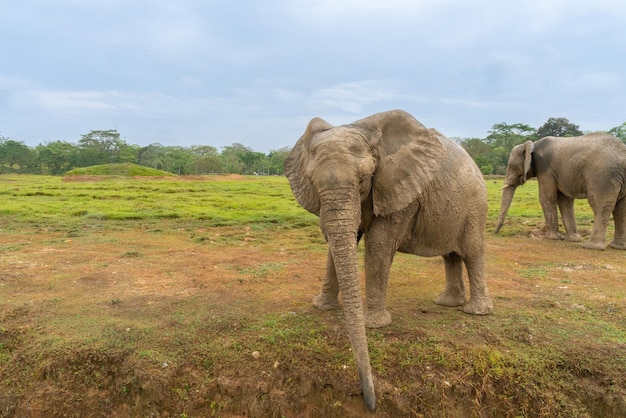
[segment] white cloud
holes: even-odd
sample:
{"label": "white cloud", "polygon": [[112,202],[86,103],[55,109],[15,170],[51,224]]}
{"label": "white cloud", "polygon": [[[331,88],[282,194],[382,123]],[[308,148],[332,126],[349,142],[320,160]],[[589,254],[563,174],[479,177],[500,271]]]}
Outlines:
{"label": "white cloud", "polygon": [[376,103],[389,102],[402,97],[402,94],[387,81],[381,80],[371,80],[367,81],[361,81],[344,83],[315,91],[310,98],[309,103],[310,107],[317,110],[327,108],[338,108],[346,112],[353,113],[361,113],[368,106]]}

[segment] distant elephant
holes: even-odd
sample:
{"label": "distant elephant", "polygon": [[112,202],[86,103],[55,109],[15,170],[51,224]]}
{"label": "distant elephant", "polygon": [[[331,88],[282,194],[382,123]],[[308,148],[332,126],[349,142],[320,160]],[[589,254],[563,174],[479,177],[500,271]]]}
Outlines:
{"label": "distant elephant", "polygon": [[[367,346],[365,327],[382,327],[392,322],[385,303],[390,267],[396,251],[425,256],[442,256],[445,264],[446,288],[436,299],[436,303],[446,306],[464,306],[464,312],[481,315],[492,313],[492,306],[484,276],[485,227],[487,208],[486,186],[480,171],[466,152],[459,146],[435,130],[426,128],[405,111],[396,110],[373,115],[348,125],[334,127],[319,118],[312,119],[284,163],[284,170],[297,201],[308,211],[320,217],[320,226],[329,246],[325,278],[319,295],[314,298],[313,305],[323,310],[338,308],[338,294],[341,290],[346,328],[356,362],[366,406],[374,411],[376,401]],[[366,312],[364,316],[360,293],[357,247],[361,235],[365,237]],[[466,304],[463,277],[463,261],[468,271],[471,299]]]}
{"label": "distant elephant", "polygon": [[626,172],[626,145],[610,134],[602,133],[594,133],[576,137],[545,137],[535,142],[529,141],[514,147],[510,154],[502,197],[499,217],[495,232],[499,231],[503,224],[510,206],[517,186],[524,184],[528,178],[538,177],[539,199],[543,210],[547,231],[546,239],[562,239],[558,229],[557,204],[559,209],[566,232],[565,239],[571,241],[583,240],[577,232],[574,211],[574,199],[587,198],[594,213],[594,222],[590,237],[581,245],[586,248],[601,250],[605,249],[606,229],[611,213],[614,217],[615,227],[615,234],[610,246],[619,249],[626,249]]}

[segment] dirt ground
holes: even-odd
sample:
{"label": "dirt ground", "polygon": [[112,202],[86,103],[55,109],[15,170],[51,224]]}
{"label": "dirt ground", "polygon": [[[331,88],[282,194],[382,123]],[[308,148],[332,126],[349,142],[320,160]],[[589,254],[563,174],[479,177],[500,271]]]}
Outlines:
{"label": "dirt ground", "polygon": [[[310,300],[318,292],[325,265],[325,247],[318,231],[259,231],[246,227],[208,229],[178,220],[155,223],[131,223],[88,225],[73,233],[35,228],[3,232],[0,236],[0,378],[0,417],[89,416],[157,416],[161,417],[222,416],[360,416],[365,414],[354,368],[337,366],[312,346],[307,358],[289,358],[290,345],[273,355],[265,351],[271,336],[265,336],[257,351],[254,344],[261,341],[244,322],[273,312],[277,321],[289,321],[290,316],[324,329],[323,337],[336,340],[338,362],[349,361],[350,356],[342,330],[341,311],[321,312],[313,309]],[[536,234],[512,237],[488,236],[487,272],[496,310],[491,318],[473,318],[455,309],[443,309],[430,302],[444,285],[442,260],[397,256],[392,273],[388,306],[395,322],[389,329],[379,331],[378,338],[397,341],[425,338],[420,329],[407,329],[410,316],[428,322],[428,316],[450,315],[452,324],[478,324],[498,320],[499,313],[530,303],[552,312],[583,312],[600,306],[621,315],[621,324],[626,326],[624,252],[613,250],[601,252],[584,251],[575,243],[544,241]],[[475,399],[463,392],[444,391],[456,401],[444,403],[433,386],[452,385],[434,370],[417,377],[397,365],[385,364],[385,373],[378,373],[379,409],[375,416],[510,416],[513,409],[499,413],[496,401],[483,400],[485,408],[477,408]],[[610,399],[601,394],[609,385],[596,384],[596,403],[626,405],[624,382],[613,383]],[[215,347],[236,348],[241,363],[202,364],[199,359],[210,359]],[[496,337],[476,334],[482,344]],[[420,384],[420,393],[408,393]],[[279,329],[267,324],[263,331]],[[202,351],[206,341],[214,344]]]}

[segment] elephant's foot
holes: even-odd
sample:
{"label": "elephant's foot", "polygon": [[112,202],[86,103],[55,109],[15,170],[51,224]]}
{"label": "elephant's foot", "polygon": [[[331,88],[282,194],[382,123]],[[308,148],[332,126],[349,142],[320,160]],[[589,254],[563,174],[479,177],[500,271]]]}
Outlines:
{"label": "elephant's foot", "polygon": [[626,250],[626,242],[613,240],[609,244],[610,247],[621,250]]}
{"label": "elephant's foot", "polygon": [[337,309],[339,307],[339,303],[336,295],[325,295],[323,292],[313,298],[313,305],[317,308],[324,311]]}
{"label": "elephant's foot", "polygon": [[365,324],[367,328],[378,328],[383,327],[388,325],[392,322],[390,313],[385,309],[383,310],[371,311],[369,310],[367,311],[365,320]]}
{"label": "elephant's foot", "polygon": [[463,312],[476,315],[487,315],[492,313],[493,309],[493,304],[491,298],[487,297],[481,298],[472,298],[463,308]]}
{"label": "elephant's foot", "polygon": [[573,242],[579,242],[583,240],[583,238],[577,233],[574,233],[570,234],[566,234],[564,238],[565,238],[565,240]]}
{"label": "elephant's foot", "polygon": [[549,231],[545,234],[544,238],[550,240],[561,240],[563,239],[562,235],[558,232],[553,231]]}
{"label": "elephant's foot", "polygon": [[605,243],[603,242],[596,242],[588,240],[581,244],[583,248],[595,250],[605,250]]}
{"label": "elephant's foot", "polygon": [[461,306],[465,304],[465,294],[461,293],[454,294],[450,292],[444,291],[439,295],[435,298],[434,302],[439,305],[450,307],[454,307]]}

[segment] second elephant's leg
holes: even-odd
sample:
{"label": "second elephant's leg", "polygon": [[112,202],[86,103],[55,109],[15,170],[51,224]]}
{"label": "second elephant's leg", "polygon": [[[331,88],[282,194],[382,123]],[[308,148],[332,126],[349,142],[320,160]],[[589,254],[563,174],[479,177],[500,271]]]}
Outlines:
{"label": "second elephant's leg", "polygon": [[577,232],[574,210],[574,199],[559,193],[558,196],[558,206],[561,213],[562,220],[566,231],[565,239],[569,241],[577,242],[582,241],[582,238]]}
{"label": "second elephant's leg", "polygon": [[557,197],[557,187],[555,179],[546,179],[544,178],[539,180],[539,198],[543,213],[544,213],[546,232],[545,239],[563,239],[558,230]]}
{"label": "second elephant's leg", "polygon": [[[589,193],[588,199],[594,213],[594,222],[591,233],[588,239],[581,245],[586,249],[605,250],[606,230],[611,214],[615,208],[616,200],[614,199],[603,199],[595,193]],[[613,195],[617,196],[617,192]]]}
{"label": "second elephant's leg", "polygon": [[446,287],[444,291],[435,298],[435,303],[440,305],[453,307],[457,306],[461,306],[465,304],[465,290],[462,271],[463,265],[461,257],[456,252],[441,256],[444,258],[446,282]]}
{"label": "second elephant's leg", "polygon": [[321,292],[313,298],[313,302],[314,306],[321,310],[327,310],[336,309],[338,306],[338,296],[339,288],[335,266],[332,254],[329,248],[327,259],[326,271]]}

